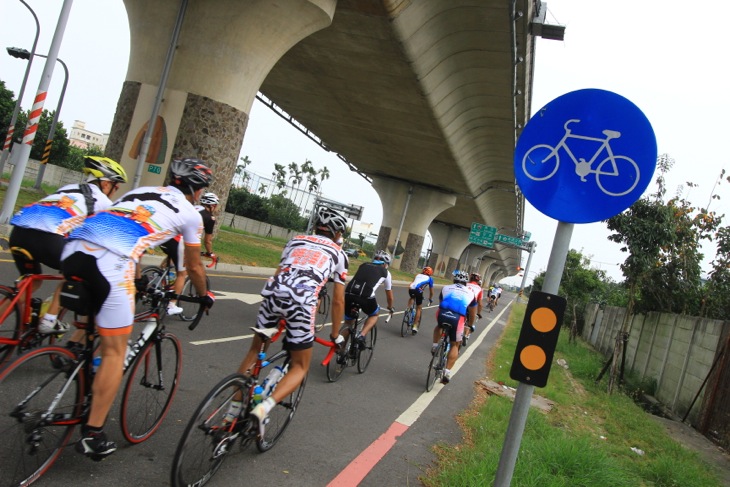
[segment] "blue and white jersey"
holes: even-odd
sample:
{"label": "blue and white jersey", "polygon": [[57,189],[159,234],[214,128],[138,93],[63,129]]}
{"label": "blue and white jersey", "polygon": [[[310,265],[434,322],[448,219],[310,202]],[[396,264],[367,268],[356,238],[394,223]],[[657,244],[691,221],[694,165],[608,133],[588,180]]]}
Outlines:
{"label": "blue and white jersey", "polygon": [[409,289],[417,290],[423,292],[427,286],[433,289],[434,282],[432,277],[422,273],[417,275],[416,275],[414,279],[410,285],[409,284]]}
{"label": "blue and white jersey", "polygon": [[83,240],[107,249],[121,256],[128,257],[137,262],[146,249],[157,246],[180,234],[187,246],[200,246],[202,230],[202,217],[179,189],[171,187],[140,187],[125,194],[109,208],[85,219],[82,225],[73,230],[69,236],[69,240]]}
{"label": "blue and white jersey", "polygon": [[[81,224],[90,212],[80,184],[70,184],[62,187],[54,193],[36,202],[22,208],[11,218],[10,225],[33,229],[61,235],[65,235]],[[98,212],[107,208],[112,204],[109,198],[94,184],[88,184],[91,194],[92,203],[94,207],[92,213]]]}
{"label": "blue and white jersey", "polygon": [[477,306],[477,302],[475,294],[470,288],[465,285],[459,284],[452,284],[443,287],[439,297],[440,303],[439,308],[457,313],[463,316],[467,316],[467,308]]}

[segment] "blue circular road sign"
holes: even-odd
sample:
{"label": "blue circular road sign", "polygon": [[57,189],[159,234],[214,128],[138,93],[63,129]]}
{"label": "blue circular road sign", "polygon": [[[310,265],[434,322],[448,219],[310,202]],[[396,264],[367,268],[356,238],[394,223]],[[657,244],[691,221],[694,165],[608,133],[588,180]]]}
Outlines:
{"label": "blue circular road sign", "polygon": [[526,199],[541,212],[557,220],[569,223],[589,223],[607,219],[623,211],[639,199],[651,181],[656,165],[657,151],[656,139],[650,123],[641,110],[629,100],[612,92],[596,89],[585,89],[568,93],[553,100],[533,116],[521,134],[516,147],[514,159],[515,178]]}

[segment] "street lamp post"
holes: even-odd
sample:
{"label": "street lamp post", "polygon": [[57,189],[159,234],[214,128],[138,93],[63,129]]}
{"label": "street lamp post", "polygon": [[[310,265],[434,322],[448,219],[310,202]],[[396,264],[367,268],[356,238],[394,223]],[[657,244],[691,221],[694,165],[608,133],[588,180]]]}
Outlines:
{"label": "street lamp post", "polygon": [[22,100],[32,64],[32,57],[35,53],[36,47],[38,42],[40,31],[40,27],[38,19],[35,13],[27,3],[23,0],[19,0],[31,13],[33,15],[36,25],[36,33],[29,60],[17,99],[8,129],[2,152],[0,156],[0,176],[3,175],[5,163],[8,157],[10,147],[14,133],[15,126],[20,109]]}
{"label": "street lamp post", "polygon": [[[64,70],[65,77],[58,103],[51,123],[39,169],[35,185],[35,189],[40,189],[46,167],[48,162],[58,120],[68,82],[68,68],[62,59],[58,58],[56,60],[61,64]],[[20,48],[10,47],[6,51],[13,57],[30,61],[32,55],[28,50]],[[37,56],[47,58],[47,56],[40,54],[34,54]]]}

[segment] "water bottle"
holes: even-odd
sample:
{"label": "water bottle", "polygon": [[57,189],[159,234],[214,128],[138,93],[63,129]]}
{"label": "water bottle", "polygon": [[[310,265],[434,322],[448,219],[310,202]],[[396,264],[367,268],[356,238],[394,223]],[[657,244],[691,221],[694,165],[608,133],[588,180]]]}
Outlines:
{"label": "water bottle", "polygon": [[102,359],[101,356],[94,356],[92,360],[92,373],[95,375],[100,365]]}
{"label": "water bottle", "polygon": [[254,403],[254,404],[258,404],[262,402],[264,398],[264,388],[259,385],[257,385],[254,389],[253,399]]}
{"label": "water bottle", "polygon": [[38,325],[40,316],[41,316],[40,312],[42,304],[42,300],[34,296],[31,300],[31,323],[34,327]]}
{"label": "water bottle", "polygon": [[265,386],[264,396],[269,397],[278,383],[285,373],[285,369],[280,366],[276,366],[269,374],[264,382]]}
{"label": "water bottle", "polygon": [[168,272],[168,283],[170,283],[170,284],[174,282],[176,278],[176,271],[174,267],[169,267]]}

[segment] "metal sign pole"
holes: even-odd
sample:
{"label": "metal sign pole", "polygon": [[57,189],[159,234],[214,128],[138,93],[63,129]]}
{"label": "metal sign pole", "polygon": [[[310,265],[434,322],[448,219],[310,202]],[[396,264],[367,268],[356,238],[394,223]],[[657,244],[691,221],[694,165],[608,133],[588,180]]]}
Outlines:
{"label": "metal sign pole", "polygon": [[[506,487],[510,485],[531,402],[534,386],[520,382],[518,385],[501,455],[495,478],[494,487]],[[566,260],[574,225],[570,223],[558,222],[555,236],[542,291],[546,293],[557,294]]]}

